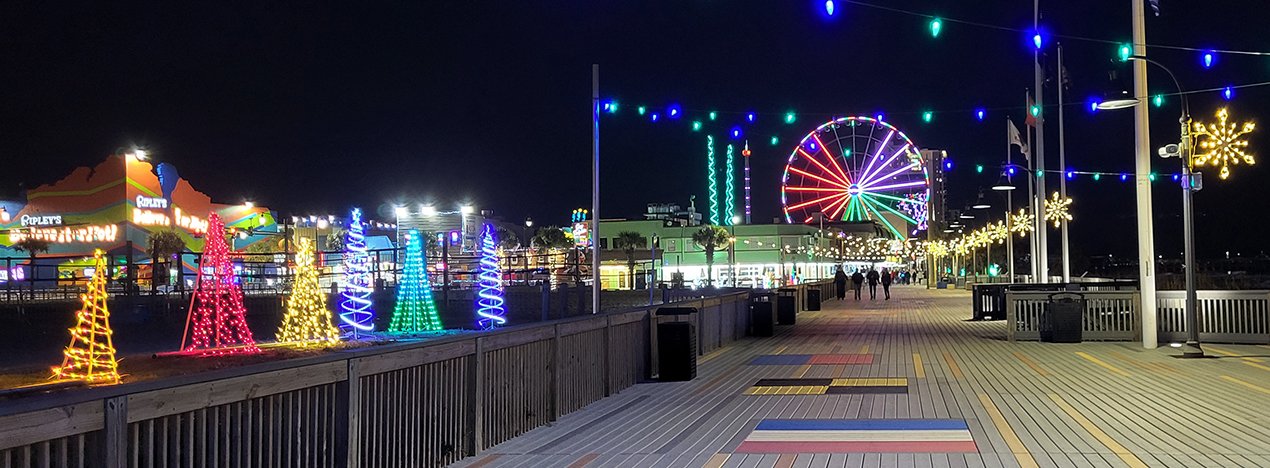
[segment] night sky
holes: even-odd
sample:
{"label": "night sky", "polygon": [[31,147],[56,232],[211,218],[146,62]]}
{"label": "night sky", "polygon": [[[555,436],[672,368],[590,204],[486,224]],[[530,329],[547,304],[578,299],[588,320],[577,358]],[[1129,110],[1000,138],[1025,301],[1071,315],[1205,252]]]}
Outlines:
{"label": "night sky", "polygon": [[[391,204],[431,202],[442,208],[470,202],[513,221],[530,215],[541,224],[563,224],[573,208],[590,205],[590,64],[601,64],[601,95],[621,102],[621,112],[601,122],[604,217],[638,217],[646,203],[705,200],[704,134],[690,132],[687,121],[709,109],[721,112],[718,136],[750,110],[761,113],[752,127],[755,221],[779,215],[779,177],[792,143],[830,116],[883,113],[922,147],[946,149],[956,164],[950,185],[950,207],[959,207],[993,184],[1005,154],[1005,116],[1021,124],[1025,91],[1032,86],[1030,35],[945,22],[939,39],[930,38],[925,19],[838,2],[836,16],[825,18],[821,1],[693,1],[593,2],[345,2],[332,6],[278,6],[270,2],[104,2],[75,8],[7,1],[0,9],[2,95],[0,102],[0,188],[6,193],[54,181],[77,166],[94,164],[121,147],[143,145],[218,202],[251,200],[287,214],[340,213],[355,205],[387,217]],[[1084,101],[1131,84],[1129,66],[1113,62],[1115,44],[1057,38],[1063,43],[1071,80],[1067,102],[1067,156],[1074,170],[1133,171],[1132,111],[1086,113]],[[1238,167],[1226,182],[1209,169],[1204,190],[1196,195],[1200,256],[1216,256],[1228,249],[1248,255],[1261,252],[1267,175],[1264,166]],[[1227,0],[1192,2],[1162,0],[1163,16],[1148,18],[1148,43],[1244,50],[1269,50],[1260,2]],[[1136,254],[1132,184],[1083,177],[1068,185],[1075,202],[1074,255]],[[1123,41],[1130,37],[1129,1],[1043,1],[1043,21],[1054,34]],[[1221,55],[1215,68],[1203,70],[1197,52],[1152,49],[1151,57],[1171,67],[1187,90],[1270,81],[1270,57]],[[1031,26],[1031,2],[991,0],[968,2],[875,0],[888,6],[1018,29]],[[1164,176],[1155,189],[1157,252],[1171,256],[1181,253],[1180,190]],[[1270,88],[1240,89],[1230,107],[1236,118],[1261,118],[1270,106]],[[1152,150],[1177,137],[1178,100],[1152,111]],[[690,114],[682,121],[651,123],[633,113],[638,104],[662,108],[679,102]],[[1216,92],[1190,96],[1192,114],[1207,120],[1223,102]],[[1047,164],[1057,167],[1057,108],[1047,107]],[[1152,93],[1174,91],[1165,74],[1151,69]],[[1154,158],[1155,170],[1171,175],[1179,162]],[[1252,138],[1252,151],[1262,155],[1270,142],[1263,133]],[[795,126],[777,122],[789,108],[799,113]],[[935,109],[934,123],[922,124],[920,111]],[[989,108],[985,123],[972,118],[978,107]],[[1049,84],[1045,103],[1053,105],[1056,82]],[[767,146],[772,134],[781,135],[781,147]],[[1053,71],[1053,44],[1046,51]]]}

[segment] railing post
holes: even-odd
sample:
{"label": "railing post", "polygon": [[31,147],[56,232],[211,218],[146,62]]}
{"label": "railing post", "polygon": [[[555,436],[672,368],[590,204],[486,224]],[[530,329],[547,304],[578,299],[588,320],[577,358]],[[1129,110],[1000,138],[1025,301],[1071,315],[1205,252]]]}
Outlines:
{"label": "railing post", "polygon": [[552,326],[553,330],[552,349],[553,347],[552,362],[550,368],[550,383],[551,387],[550,396],[550,412],[552,421],[558,420],[561,415],[561,380],[560,376],[561,372],[563,359],[562,355],[561,336],[558,324]]}
{"label": "railing post", "polygon": [[336,401],[345,406],[341,412],[337,407],[337,431],[335,447],[337,451],[335,459],[344,461],[344,466],[348,468],[359,468],[361,457],[360,410],[360,378],[359,361],[355,359],[349,359],[347,366],[347,377],[345,381],[336,385]]}
{"label": "railing post", "polygon": [[611,359],[613,345],[611,333],[612,326],[612,315],[604,317],[605,322],[605,326],[603,330],[603,386],[605,398],[612,394],[612,363]]}
{"label": "railing post", "polygon": [[[1136,332],[1134,339],[1136,341],[1140,340],[1143,335],[1147,331],[1143,330],[1145,323],[1143,316],[1141,290],[1132,292],[1133,302],[1133,316],[1136,323],[1135,324],[1134,328]],[[1158,319],[1158,309],[1151,312],[1157,314],[1156,320],[1152,320],[1151,323],[1156,323]],[[1152,336],[1156,335],[1152,332]],[[1152,301],[1154,304],[1156,301]]]}
{"label": "railing post", "polygon": [[1012,294],[1007,290],[1005,295],[1006,299],[1005,302],[1007,325],[1007,338],[1010,343],[1015,343],[1015,333],[1017,329],[1017,324],[1016,303]]}
{"label": "railing post", "polygon": [[105,467],[110,468],[122,468],[127,466],[127,396],[123,395],[104,400],[105,417],[103,430],[105,442],[104,452],[105,456]]}
{"label": "railing post", "polygon": [[484,362],[483,338],[478,337],[474,341],[474,355],[469,364],[468,373],[468,387],[471,392],[469,400],[471,404],[467,409],[467,420],[470,433],[468,435],[470,445],[470,454],[474,456],[479,454],[483,448],[483,434],[485,394],[486,381],[483,374]]}

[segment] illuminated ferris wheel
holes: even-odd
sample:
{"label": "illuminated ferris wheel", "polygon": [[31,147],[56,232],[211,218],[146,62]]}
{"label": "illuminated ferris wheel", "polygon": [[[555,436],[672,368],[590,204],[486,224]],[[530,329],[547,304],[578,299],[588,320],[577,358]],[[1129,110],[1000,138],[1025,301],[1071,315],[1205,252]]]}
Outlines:
{"label": "illuminated ferris wheel", "polygon": [[786,221],[790,223],[813,223],[817,218],[815,213],[823,213],[827,221],[877,221],[901,239],[908,237],[906,222],[919,229],[926,228],[925,209],[915,209],[915,201],[928,199],[930,187],[927,172],[918,148],[905,134],[886,122],[868,117],[846,117],[827,122],[804,137],[790,155],[783,175],[781,195]]}

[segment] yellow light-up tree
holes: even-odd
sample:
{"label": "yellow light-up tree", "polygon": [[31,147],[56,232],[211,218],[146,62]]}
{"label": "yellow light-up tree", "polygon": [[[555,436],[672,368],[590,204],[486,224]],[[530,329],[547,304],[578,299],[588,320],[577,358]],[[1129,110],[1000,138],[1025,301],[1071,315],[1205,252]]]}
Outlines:
{"label": "yellow light-up tree", "polygon": [[287,303],[287,309],[277,335],[277,341],[303,347],[315,345],[331,344],[339,341],[340,332],[333,324],[333,313],[327,308],[326,298],[318,283],[318,272],[315,266],[314,244],[309,238],[300,237],[297,244],[295,283]]}
{"label": "yellow light-up tree", "polygon": [[77,314],[76,325],[69,329],[71,340],[64,352],[64,360],[61,366],[53,369],[52,379],[79,380],[94,384],[114,384],[120,381],[118,366],[112,341],[113,332],[109,323],[109,312],[107,306],[106,281],[109,275],[103,250],[97,249],[94,253],[94,271],[86,293],[81,296],[82,305]]}
{"label": "yellow light-up tree", "polygon": [[1242,137],[1255,129],[1255,124],[1251,122],[1246,122],[1241,125],[1228,122],[1229,115],[1226,108],[1222,108],[1217,113],[1218,122],[1206,125],[1198,122],[1193,125],[1196,138],[1203,137],[1207,139],[1199,142],[1199,151],[1192,156],[1192,161],[1195,166],[1220,166],[1219,177],[1224,180],[1230,175],[1229,165],[1238,165],[1242,162],[1251,165],[1256,164],[1253,155],[1246,152],[1249,142]]}
{"label": "yellow light-up tree", "polygon": [[1061,223],[1073,220],[1070,209],[1073,200],[1069,197],[1065,198],[1060,198],[1059,192],[1053,192],[1052,197],[1044,203],[1046,208],[1045,219],[1046,222],[1052,222],[1055,228],[1059,228]]}

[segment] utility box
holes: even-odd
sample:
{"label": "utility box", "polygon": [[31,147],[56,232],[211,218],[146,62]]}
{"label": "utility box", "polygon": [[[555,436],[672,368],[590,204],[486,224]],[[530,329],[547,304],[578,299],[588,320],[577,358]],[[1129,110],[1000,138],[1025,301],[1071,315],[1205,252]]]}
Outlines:
{"label": "utility box", "polygon": [[1042,312],[1038,329],[1041,341],[1057,343],[1078,343],[1082,342],[1083,319],[1085,307],[1085,300],[1083,295],[1069,292],[1051,294]]}
{"label": "utility box", "polygon": [[[696,329],[691,321],[692,315],[697,313],[697,308],[678,307],[658,308],[656,316],[675,316],[675,322],[658,323],[657,328],[659,380],[664,381],[690,381],[696,377],[697,367],[697,338]],[[687,321],[680,321],[681,317]]]}
{"label": "utility box", "polygon": [[750,308],[750,335],[758,337],[770,337],[774,335],[774,328],[776,321],[774,303],[773,301],[776,297],[774,293],[766,292],[756,294],[751,297]]}
{"label": "utility box", "polygon": [[814,288],[808,288],[806,292],[806,311],[817,311],[821,310],[821,289],[812,287]]}

